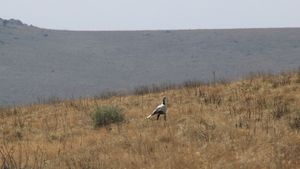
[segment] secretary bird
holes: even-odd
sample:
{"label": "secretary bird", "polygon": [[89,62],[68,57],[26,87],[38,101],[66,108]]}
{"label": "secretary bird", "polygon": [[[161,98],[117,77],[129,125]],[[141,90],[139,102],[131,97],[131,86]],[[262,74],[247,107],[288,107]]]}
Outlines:
{"label": "secretary bird", "polygon": [[164,113],[164,119],[166,122],[166,114],[167,108],[165,100],[166,100],[166,99],[165,95],[162,100],[162,103],[151,113],[153,114],[150,114],[147,118],[147,119],[156,114],[157,114],[157,121],[162,113],[163,115]]}

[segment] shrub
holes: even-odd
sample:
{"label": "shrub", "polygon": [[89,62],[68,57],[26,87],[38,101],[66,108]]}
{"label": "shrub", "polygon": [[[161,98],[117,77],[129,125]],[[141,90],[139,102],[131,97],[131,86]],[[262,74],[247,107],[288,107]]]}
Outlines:
{"label": "shrub", "polygon": [[123,113],[123,109],[122,109],[117,106],[103,106],[101,107],[97,107],[92,115],[92,119],[95,126],[104,126],[108,125],[112,123],[122,122],[124,119],[125,114]]}
{"label": "shrub", "polygon": [[3,20],[3,26],[6,26],[9,22],[9,20]]}

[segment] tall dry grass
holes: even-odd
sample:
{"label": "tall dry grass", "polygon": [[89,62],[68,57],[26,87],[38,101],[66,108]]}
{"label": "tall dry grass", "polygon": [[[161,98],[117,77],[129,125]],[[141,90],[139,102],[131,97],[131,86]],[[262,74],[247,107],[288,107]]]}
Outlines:
{"label": "tall dry grass", "polygon": [[[267,73],[259,74],[251,74],[241,81],[228,83],[228,81],[211,85],[207,84],[198,86],[191,82],[187,82],[185,87],[165,90],[160,92],[146,93],[139,89],[137,95],[113,95],[109,98],[103,99],[98,98],[56,102],[45,104],[33,105],[8,109],[4,108],[0,109],[0,166],[12,168],[300,168],[300,163],[300,72],[289,72],[276,76]],[[125,121],[101,128],[93,128],[91,116],[98,105],[117,105],[125,110]],[[160,102],[163,95],[167,97],[167,121],[159,120],[155,118],[145,119]]]}

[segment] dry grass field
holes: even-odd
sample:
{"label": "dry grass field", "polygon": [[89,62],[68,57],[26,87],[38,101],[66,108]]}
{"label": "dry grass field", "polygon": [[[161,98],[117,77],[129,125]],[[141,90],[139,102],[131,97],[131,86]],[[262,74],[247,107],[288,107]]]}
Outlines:
{"label": "dry grass field", "polygon": [[[227,83],[225,81],[214,84],[168,90],[162,92],[139,95],[115,96],[108,99],[84,99],[73,101],[62,101],[57,103],[32,105],[10,109],[0,109],[0,168],[11,168],[300,168],[300,71],[298,72],[286,72],[276,76],[267,73],[257,74],[252,74],[239,81]],[[96,127],[92,125],[91,115],[98,105],[117,105],[125,111],[125,120],[120,123],[102,127]],[[157,121],[155,116],[145,119],[161,101],[162,96],[167,96],[167,122],[161,118]]]}

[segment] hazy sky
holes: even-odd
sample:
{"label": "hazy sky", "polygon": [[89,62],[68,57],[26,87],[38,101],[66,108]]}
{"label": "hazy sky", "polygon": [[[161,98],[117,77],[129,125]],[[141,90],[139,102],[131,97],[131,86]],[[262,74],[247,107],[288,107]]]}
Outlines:
{"label": "hazy sky", "polygon": [[0,0],[0,18],[5,19],[18,19],[27,24],[43,28],[53,29],[76,30],[155,30],[178,29],[212,29],[235,28],[259,28],[282,27],[300,27],[300,0]]}

